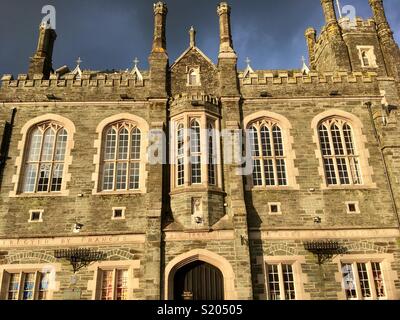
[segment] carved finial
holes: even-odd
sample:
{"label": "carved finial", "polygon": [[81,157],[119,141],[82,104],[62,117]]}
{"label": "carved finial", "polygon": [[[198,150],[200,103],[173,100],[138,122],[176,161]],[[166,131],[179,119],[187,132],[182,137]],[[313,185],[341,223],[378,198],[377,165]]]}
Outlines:
{"label": "carved finial", "polygon": [[140,62],[136,56],[135,59],[133,61],[134,66],[131,72],[130,72],[134,77],[135,81],[143,81],[143,77],[139,69],[138,68],[138,63]]}
{"label": "carved finial", "polygon": [[134,67],[135,68],[137,68],[138,63],[140,62],[136,56],[134,60],[133,59]]}
{"label": "carved finial", "polygon": [[244,71],[243,75],[245,78],[249,77],[251,73],[254,73],[254,71],[251,66],[251,64],[250,66],[251,60],[247,57],[245,61],[247,65]]}
{"label": "carved finial", "polygon": [[77,80],[81,79],[82,73],[82,71],[80,67],[80,64],[83,62],[79,56],[76,62],[77,64],[77,65],[75,69],[71,72],[74,76],[75,75]]}
{"label": "carved finial", "polygon": [[307,66],[305,57],[303,55],[302,58],[302,74],[304,75],[308,75],[310,72],[310,68]]}
{"label": "carved finial", "polygon": [[192,25],[189,31],[190,39],[190,47],[195,47],[196,45],[196,32],[193,26]]}
{"label": "carved finial", "polygon": [[340,4],[340,1],[338,0],[336,0],[337,8],[338,6],[339,17],[342,18],[343,17],[342,14],[342,8]]}

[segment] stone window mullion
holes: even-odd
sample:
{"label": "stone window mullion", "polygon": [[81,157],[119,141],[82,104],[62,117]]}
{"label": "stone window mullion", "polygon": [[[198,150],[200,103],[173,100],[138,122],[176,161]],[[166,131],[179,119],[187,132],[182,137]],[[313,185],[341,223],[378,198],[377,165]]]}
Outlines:
{"label": "stone window mullion", "polygon": [[371,298],[374,300],[378,299],[377,298],[376,288],[373,274],[372,269],[371,262],[367,262],[366,265],[368,277],[369,284],[371,292]]}
{"label": "stone window mullion", "polygon": [[345,159],[347,175],[349,179],[350,183],[350,184],[354,184],[354,182],[351,170],[350,163],[350,155],[348,154],[347,145],[344,136],[343,126],[345,125],[345,122],[341,122],[339,126],[340,133],[340,137],[342,142],[344,154],[344,159]]}
{"label": "stone window mullion", "polygon": [[271,125],[267,128],[270,130],[270,136],[271,154],[272,158],[271,158],[273,165],[273,171],[275,186],[279,186],[278,174],[277,161],[277,157],[275,147],[274,133],[273,130],[274,126],[273,124],[269,124]]}
{"label": "stone window mullion", "polygon": [[356,289],[357,299],[363,299],[362,291],[360,282],[360,278],[359,278],[357,262],[354,262],[350,265],[352,265],[353,273],[354,280]]}
{"label": "stone window mullion", "polygon": [[[37,169],[34,188],[34,193],[37,193],[38,191],[38,185],[40,173],[41,161],[43,152],[45,133],[46,131],[39,127],[39,129],[42,134],[41,136],[40,151],[38,155],[37,164],[36,162]],[[32,147],[31,142],[30,140],[30,147]],[[30,139],[32,139],[32,136],[30,136]],[[28,158],[28,162],[29,164],[29,160]],[[28,154],[29,156],[29,153]]]}
{"label": "stone window mullion", "polygon": [[188,186],[192,184],[190,182],[191,180],[191,161],[188,161],[190,156],[190,137],[189,139],[190,134],[190,130],[188,130],[190,121],[189,115],[184,118],[184,129],[183,127],[184,133],[184,169],[185,167],[184,174],[184,186]]}
{"label": "stone window mullion", "polygon": [[60,129],[57,131],[50,127],[50,130],[53,130],[55,135],[54,140],[52,153],[52,157],[50,163],[49,181],[48,184],[47,188],[47,192],[51,192],[53,176],[54,173],[53,173],[55,165],[55,152],[57,147],[58,133],[60,130]]}
{"label": "stone window mullion", "polygon": [[332,125],[334,125],[334,123],[330,123],[328,127],[327,128],[329,140],[330,147],[331,151],[331,155],[335,173],[336,183],[337,185],[341,185],[340,176],[338,171],[338,167],[336,151],[335,151],[333,139],[332,134]]}
{"label": "stone window mullion", "polygon": [[283,273],[282,263],[279,263],[278,266],[279,280],[280,294],[281,300],[286,300],[285,289]]}
{"label": "stone window mullion", "polygon": [[261,136],[261,127],[260,123],[257,123],[256,129],[257,131],[258,149],[258,160],[260,161],[260,165],[262,180],[262,186],[266,186],[265,167],[264,163],[263,148]]}
{"label": "stone window mullion", "polygon": [[207,129],[208,131],[207,123],[207,119],[205,114],[203,114],[200,119],[200,142],[201,172],[201,183],[204,185],[208,185],[209,180],[208,175],[208,157],[209,153],[208,146],[208,138]]}

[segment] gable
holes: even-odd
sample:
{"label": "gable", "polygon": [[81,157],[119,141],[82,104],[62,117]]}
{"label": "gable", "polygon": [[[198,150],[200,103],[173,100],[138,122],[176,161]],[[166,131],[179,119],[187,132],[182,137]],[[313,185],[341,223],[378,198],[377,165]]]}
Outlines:
{"label": "gable", "polygon": [[[185,92],[204,92],[208,94],[214,94],[218,86],[217,68],[209,58],[196,47],[190,47],[180,56],[170,68],[171,74],[171,90],[173,95]],[[199,74],[199,85],[194,86],[188,85],[188,79],[190,70],[196,70]]]}

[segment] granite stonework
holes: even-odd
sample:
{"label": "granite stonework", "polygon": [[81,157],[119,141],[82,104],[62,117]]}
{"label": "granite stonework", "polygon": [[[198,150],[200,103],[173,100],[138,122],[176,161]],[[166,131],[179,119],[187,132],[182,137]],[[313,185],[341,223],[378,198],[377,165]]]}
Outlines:
{"label": "granite stonework", "polygon": [[[38,50],[31,59],[28,75],[3,75],[0,95],[0,299],[8,299],[10,273],[55,269],[54,284],[50,298],[74,300],[101,299],[101,270],[127,268],[129,272],[128,299],[174,299],[175,273],[195,261],[203,261],[218,269],[224,278],[224,299],[270,299],[267,263],[293,264],[296,299],[346,299],[340,264],[351,262],[381,262],[387,299],[400,299],[400,123],[400,53],[385,15],[382,0],[370,0],[374,18],[364,20],[358,17],[350,30],[345,19],[337,20],[333,0],[321,0],[326,23],[319,35],[310,27],[306,33],[309,55],[309,70],[237,70],[237,57],[231,35],[230,7],[222,2],[217,9],[220,28],[220,51],[216,65],[196,45],[194,29],[190,30],[190,47],[170,65],[165,38],[167,7],[162,2],[154,5],[155,33],[147,70],[136,72],[102,72],[83,70],[82,74],[54,72],[52,55],[56,33],[44,26],[40,26]],[[270,117],[281,120],[286,133],[285,150],[289,151],[287,173],[291,182],[285,187],[251,187],[251,177],[237,175],[239,165],[221,161],[217,186],[185,184],[183,188],[176,188],[173,165],[149,163],[146,157],[142,158],[143,168],[140,173],[144,183],[137,192],[100,192],[99,153],[103,133],[98,131],[105,119],[124,120],[131,116],[149,130],[157,129],[169,136],[171,128],[170,120],[185,114],[201,114],[213,116],[222,130],[242,130],[255,118]],[[22,193],[21,187],[29,124],[67,118],[72,124],[68,170],[64,171],[65,188],[59,193]],[[356,148],[362,151],[364,184],[330,188],[325,182],[316,127],[324,114],[348,119],[357,125]],[[69,261],[55,258],[54,250],[84,248],[103,252],[103,259],[81,269],[75,275]],[[345,251],[341,254],[333,255],[322,264],[318,264],[318,257],[305,248],[305,242],[335,240]],[[373,51],[375,64],[366,67],[360,55],[360,47]],[[28,222],[30,210],[43,210],[42,223]],[[125,219],[112,219],[113,208],[125,208]],[[188,85],[192,70],[199,72],[200,82]],[[348,213],[346,202],[358,203],[358,213]],[[280,203],[280,212],[270,212],[270,203]],[[79,233],[72,232],[77,221],[83,226]],[[200,223],[194,217],[194,210],[202,211]],[[167,138],[166,150],[176,142]]]}

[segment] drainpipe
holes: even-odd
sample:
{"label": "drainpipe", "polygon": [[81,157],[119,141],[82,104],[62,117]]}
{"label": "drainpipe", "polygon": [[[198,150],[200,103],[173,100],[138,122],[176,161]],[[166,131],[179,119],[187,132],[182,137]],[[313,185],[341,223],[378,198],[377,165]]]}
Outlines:
{"label": "drainpipe", "polygon": [[392,203],[394,213],[395,213],[398,223],[399,229],[400,227],[400,218],[398,212],[398,210],[395,199],[394,194],[392,183],[389,175],[387,163],[384,154],[384,149],[388,147],[386,146],[382,146],[381,140],[378,133],[374,120],[373,116],[372,107],[371,109],[372,103],[370,102],[364,103],[367,107],[369,114],[372,126],[373,126],[374,134],[379,146],[379,149],[383,165],[384,165],[384,171],[388,186],[389,186],[389,191]]}
{"label": "drainpipe", "polygon": [[[17,110],[18,109],[14,108],[11,111],[11,119],[10,121],[6,121],[3,134],[3,139],[2,143],[0,147],[0,190],[2,183],[3,173],[8,156],[8,152],[12,134],[12,130],[14,123],[14,121]],[[3,101],[3,103],[3,108],[5,105]]]}

